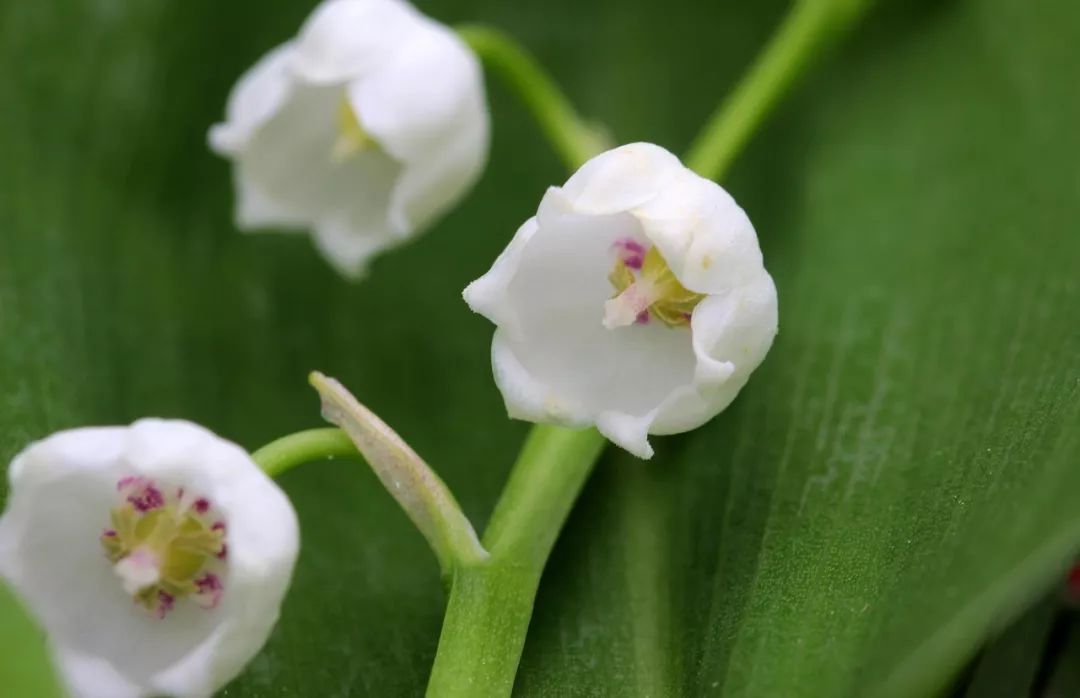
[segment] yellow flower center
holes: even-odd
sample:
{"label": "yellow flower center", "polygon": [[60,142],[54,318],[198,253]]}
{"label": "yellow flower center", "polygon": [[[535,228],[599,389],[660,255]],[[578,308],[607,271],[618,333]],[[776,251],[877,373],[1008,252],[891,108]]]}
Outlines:
{"label": "yellow flower center", "polygon": [[212,608],[223,593],[220,577],[212,571],[225,555],[224,523],[207,523],[209,504],[204,500],[186,500],[181,496],[166,498],[156,486],[140,478],[130,478],[120,482],[119,489],[126,497],[125,502],[110,511],[110,525],[100,537],[101,544],[124,588],[139,604],[164,618],[176,600],[197,594],[201,605]]}
{"label": "yellow flower center", "polygon": [[342,94],[339,104],[337,117],[338,125],[338,136],[332,148],[331,155],[332,161],[336,163],[344,162],[374,145],[375,141],[362,126],[348,99],[347,94]]}
{"label": "yellow flower center", "polygon": [[[605,303],[604,325],[609,329],[637,324],[646,324],[650,318],[656,318],[669,327],[689,326],[692,311],[705,296],[688,290],[682,286],[655,246],[640,256],[620,256],[608,278],[616,292],[615,296]],[[636,275],[631,265],[641,267]]]}

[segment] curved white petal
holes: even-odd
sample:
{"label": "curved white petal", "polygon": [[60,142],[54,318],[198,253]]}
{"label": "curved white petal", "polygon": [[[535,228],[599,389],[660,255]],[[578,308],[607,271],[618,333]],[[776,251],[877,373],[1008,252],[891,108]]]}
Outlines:
{"label": "curved white petal", "polygon": [[412,33],[426,26],[428,21],[406,2],[399,0],[329,0],[317,6],[300,30],[296,45],[296,59],[292,70],[307,82],[327,84],[347,82],[364,76],[379,69],[397,53],[406,50],[406,43]]}
{"label": "curved white petal", "polygon": [[372,255],[395,244],[401,236],[392,226],[390,214],[393,192],[401,176],[401,164],[378,149],[369,150],[343,161],[335,161],[332,155],[337,134],[336,119],[346,88],[300,86],[278,114],[268,121],[236,159],[238,201],[237,217],[240,227],[273,225],[290,227],[303,226],[312,228],[318,247],[342,274],[359,277]]}
{"label": "curved white petal", "polygon": [[78,698],[139,698],[145,694],[144,689],[126,678],[114,669],[110,663],[94,655],[59,646],[53,648],[53,654],[57,665],[61,670],[61,677],[69,693]]}
{"label": "curved white petal", "polygon": [[[535,217],[523,226],[489,272],[465,289],[465,298],[471,307],[497,324],[492,353],[495,378],[512,417],[576,426],[595,425],[607,438],[644,459],[653,455],[647,434],[680,432],[701,425],[730,403],[769,348],[777,328],[776,291],[762,264],[755,232],[745,214],[721,188],[684,168],[673,155],[653,144],[633,144],[604,153],[583,166],[564,187],[548,190]],[[643,252],[654,245],[684,288],[703,294],[685,325],[670,327],[647,313],[629,326],[607,328],[604,307],[616,292],[609,277],[627,249]]]}
{"label": "curved white petal", "polygon": [[685,170],[647,202],[631,211],[642,225],[646,235],[658,248],[684,287],[695,292],[711,294],[722,293],[753,281],[762,271],[762,258],[755,230],[746,214],[728,193],[715,183]]}
{"label": "curved white petal", "polygon": [[507,291],[519,267],[528,242],[540,227],[535,216],[527,220],[517,231],[508,246],[500,255],[487,273],[473,282],[464,290],[463,297],[473,311],[483,315],[516,341],[520,341],[522,336],[517,313],[513,306],[505,302]]}
{"label": "curved white petal", "polygon": [[655,418],[656,410],[652,410],[641,416],[632,415],[616,410],[600,412],[596,417],[596,428],[608,439],[639,458],[649,459],[653,456],[654,451],[647,438]]}
{"label": "curved white petal", "polygon": [[364,194],[364,180],[374,153],[365,153],[343,162],[335,162],[332,155],[338,135],[336,118],[343,93],[343,88],[315,87],[301,84],[281,108],[253,137],[244,151],[235,157],[237,177],[263,196],[274,201],[277,206],[307,220],[312,220],[343,207],[354,193]]}
{"label": "curved white petal", "polygon": [[264,190],[257,177],[241,176],[245,171],[237,166],[234,173],[234,184],[236,192],[236,199],[234,215],[237,227],[242,231],[249,232],[262,228],[275,227],[284,231],[299,232],[310,225],[310,214],[304,212],[301,207],[289,203],[273,196]]}
{"label": "curved white petal", "polygon": [[406,236],[423,231],[467,194],[478,180],[486,164],[489,135],[485,114],[483,118],[473,119],[455,134],[449,134],[442,148],[433,148],[420,156],[403,162],[402,172],[392,193],[389,213],[392,226]]}
{"label": "curved white petal", "polygon": [[589,214],[608,214],[628,211],[647,203],[674,180],[683,177],[686,171],[677,157],[661,147],[648,143],[631,143],[605,152],[591,159],[570,177],[562,189],[577,211]]}
{"label": "curved white petal", "polygon": [[571,427],[583,427],[591,423],[589,410],[569,397],[552,390],[519,361],[513,344],[500,327],[495,333],[492,345],[492,356],[493,372],[496,383],[502,392],[508,413],[511,418],[537,422],[552,422]]}
{"label": "curved white petal", "polygon": [[771,278],[763,273],[754,281],[729,294],[707,297],[695,309],[691,323],[696,360],[694,389],[676,393],[658,410],[649,431],[656,434],[674,434],[697,428],[729,405],[764,358],[775,336],[778,322],[776,290]]}
{"label": "curved white petal", "polygon": [[234,155],[244,148],[255,131],[278,111],[289,95],[292,88],[290,77],[290,65],[294,56],[295,50],[292,42],[288,42],[270,51],[242,76],[228,98],[225,122],[213,126],[209,133],[209,144],[214,151],[225,156]]}
{"label": "curved white petal", "polygon": [[[127,428],[90,428],[61,432],[30,446],[15,459],[10,470],[11,494],[6,512],[0,520],[1,569],[49,634],[61,670],[75,695],[207,696],[235,676],[263,645],[273,625],[290,578],[298,547],[297,521],[289,501],[242,449],[195,425],[181,421],[143,420]],[[128,596],[100,547],[99,538],[117,501],[117,483],[133,475],[150,479],[164,489],[189,491],[209,500],[227,528],[228,557],[222,562],[225,591],[217,607],[205,610],[186,598],[161,619],[145,611]]]}
{"label": "curved white petal", "polygon": [[405,46],[379,70],[351,84],[349,91],[351,102],[362,125],[388,153],[403,165],[403,173],[393,194],[392,213],[397,228],[410,230],[423,227],[471,188],[481,172],[486,161],[489,138],[489,122],[481,70],[477,59],[457,35],[441,25],[431,24],[410,35]]}
{"label": "curved white petal", "polygon": [[362,279],[367,273],[370,260],[376,255],[399,244],[402,240],[390,230],[388,221],[385,216],[381,219],[364,215],[361,209],[352,214],[345,212],[322,220],[314,227],[313,236],[316,246],[340,274],[351,279]]}

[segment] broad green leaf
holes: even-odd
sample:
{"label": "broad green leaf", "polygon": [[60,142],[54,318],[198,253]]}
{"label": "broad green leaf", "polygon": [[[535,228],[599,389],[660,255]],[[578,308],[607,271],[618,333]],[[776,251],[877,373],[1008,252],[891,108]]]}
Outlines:
{"label": "broad green leaf", "polygon": [[1042,592],[1078,548],[1080,517],[1077,285],[1077,135],[1069,126],[1080,116],[1080,101],[1062,78],[1077,71],[1064,32],[1078,27],[1075,5],[998,2],[886,8],[760,139],[730,183],[759,226],[781,293],[781,333],[774,351],[733,410],[691,437],[671,440],[646,474],[627,458],[615,458],[587,496],[546,585],[520,687],[537,696],[562,683],[625,694],[658,694],[666,691],[733,696],[931,695],[973,653],[981,639]]}
{"label": "broad green leaf", "polygon": [[57,698],[61,695],[46,648],[43,635],[8,588],[0,581],[0,687],[6,695],[40,698]]}
{"label": "broad green leaf", "polygon": [[[587,489],[545,576],[518,683],[520,695],[921,696],[943,688],[986,638],[1045,592],[1080,545],[1080,332],[1078,324],[1080,93],[1076,92],[1080,7],[1064,0],[886,3],[814,76],[749,148],[727,184],[758,227],[781,297],[781,334],[771,355],[732,409],[695,434],[663,439],[648,466],[612,451]],[[61,0],[0,4],[0,178],[0,457],[55,429],[155,415],[189,417],[252,449],[288,431],[319,425],[317,400],[304,381],[313,367],[338,377],[438,470],[478,526],[487,517],[525,430],[507,420],[489,373],[490,326],[464,308],[459,291],[485,270],[548,186],[566,177],[524,113],[497,85],[492,88],[495,135],[492,164],[473,196],[426,237],[376,263],[370,280],[354,286],[334,277],[303,237],[240,236],[231,228],[228,168],[205,151],[205,127],[220,117],[229,85],[257,56],[292,34],[313,3],[268,0],[258,6],[207,0],[160,3]],[[269,646],[226,694],[233,696],[415,695],[423,690],[444,605],[436,567],[422,540],[363,464],[336,460],[291,471],[282,481],[300,513],[304,544],[295,583]],[[538,53],[588,114],[609,124],[619,138],[683,147],[779,20],[786,2],[434,0],[421,6],[441,19],[489,21],[517,35]]]}

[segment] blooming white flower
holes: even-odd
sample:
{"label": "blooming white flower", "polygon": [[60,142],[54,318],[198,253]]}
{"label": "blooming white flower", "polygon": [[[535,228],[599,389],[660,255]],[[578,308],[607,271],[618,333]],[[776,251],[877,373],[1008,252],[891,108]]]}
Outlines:
{"label": "blooming white flower", "polygon": [[561,187],[548,189],[535,216],[524,223],[489,272],[466,288],[464,296],[471,308],[497,324],[492,349],[494,376],[512,417],[577,427],[594,425],[610,440],[641,458],[652,457],[647,435],[676,433],[694,429],[727,407],[765,356],[777,331],[777,298],[772,279],[764,268],[755,231],[745,213],[722,188],[687,169],[674,155],[655,145],[640,143],[615,148],[590,160]]}
{"label": "blooming white flower", "polygon": [[404,0],[329,0],[316,8],[296,38],[271,51],[240,79],[229,98],[226,121],[211,128],[209,140],[214,151],[235,161],[236,223],[242,229],[273,227],[311,230],[318,248],[343,275],[362,276],[371,257],[416,235],[465,195],[484,168],[489,144],[489,122],[481,69],[475,55],[453,31],[419,13]]}
{"label": "blooming white flower", "polygon": [[17,590],[46,631],[57,665],[73,695],[83,698],[131,698],[164,694],[184,697],[207,696],[233,678],[261,648],[278,617],[279,606],[289,584],[298,548],[298,522],[288,499],[241,448],[189,422],[146,419],[127,427],[84,428],[57,433],[26,448],[10,465],[10,499],[0,522],[0,573]]}

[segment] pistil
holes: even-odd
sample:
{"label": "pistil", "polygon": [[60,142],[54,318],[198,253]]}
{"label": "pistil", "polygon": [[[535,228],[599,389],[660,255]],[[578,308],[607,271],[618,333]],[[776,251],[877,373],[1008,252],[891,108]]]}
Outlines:
{"label": "pistil", "polygon": [[343,94],[339,103],[337,118],[338,122],[338,136],[331,150],[331,160],[336,163],[342,163],[350,159],[374,144],[374,140],[361,125],[357,116],[348,99],[347,94]]}
{"label": "pistil", "polygon": [[[609,279],[617,294],[605,303],[603,323],[608,330],[635,324],[646,324],[654,317],[669,327],[688,326],[693,310],[705,295],[692,292],[683,287],[669,267],[656,247],[650,247],[642,256],[640,243],[619,240],[616,245],[619,255]],[[636,275],[634,269],[640,270]]]}

